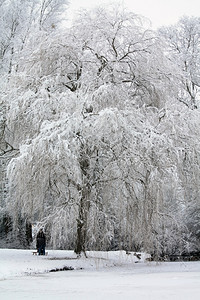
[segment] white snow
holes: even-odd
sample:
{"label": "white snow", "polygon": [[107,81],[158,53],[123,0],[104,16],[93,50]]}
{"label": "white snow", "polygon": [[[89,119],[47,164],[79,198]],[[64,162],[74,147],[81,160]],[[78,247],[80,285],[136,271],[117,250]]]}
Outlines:
{"label": "white snow", "polygon": [[[32,255],[32,250],[16,250],[0,249],[0,300],[36,299],[49,300],[54,299],[81,300],[112,299],[117,300],[121,299],[126,300],[132,299],[139,300],[162,300],[166,299],[175,300],[200,300],[200,262],[165,262],[159,263],[146,261],[143,253],[140,260],[132,253],[127,255],[125,251],[105,252],[87,252],[88,258],[83,257],[77,258],[73,251],[48,250],[48,256],[38,256]],[[56,268],[62,268],[65,266],[72,267],[75,269],[70,271],[50,272],[49,271]]]}

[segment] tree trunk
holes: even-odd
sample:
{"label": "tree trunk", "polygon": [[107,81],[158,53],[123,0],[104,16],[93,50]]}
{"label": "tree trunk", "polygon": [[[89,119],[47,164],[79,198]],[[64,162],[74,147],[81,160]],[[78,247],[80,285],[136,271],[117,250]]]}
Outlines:
{"label": "tree trunk", "polygon": [[82,251],[86,256],[85,252],[86,250],[87,232],[87,220],[89,209],[90,204],[89,199],[90,189],[88,185],[85,185],[82,189],[82,193],[79,208],[79,215],[77,221],[77,237],[75,251],[76,254],[80,255]]}

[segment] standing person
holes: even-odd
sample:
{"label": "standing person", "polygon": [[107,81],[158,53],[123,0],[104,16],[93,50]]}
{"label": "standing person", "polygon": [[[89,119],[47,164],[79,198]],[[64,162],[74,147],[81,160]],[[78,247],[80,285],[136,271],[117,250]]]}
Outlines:
{"label": "standing person", "polygon": [[37,235],[36,240],[36,247],[39,254],[40,255],[45,255],[45,254],[46,238],[44,233],[43,230],[44,229],[40,229]]}

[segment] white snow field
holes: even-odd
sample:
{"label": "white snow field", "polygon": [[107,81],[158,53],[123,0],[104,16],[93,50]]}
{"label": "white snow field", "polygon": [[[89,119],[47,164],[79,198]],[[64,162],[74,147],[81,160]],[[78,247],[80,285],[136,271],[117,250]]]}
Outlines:
{"label": "white snow field", "polygon": [[[132,252],[128,255],[125,251],[107,252],[87,252],[88,258],[83,257],[77,258],[73,251],[60,251],[48,250],[48,256],[38,256],[32,255],[32,250],[16,250],[0,249],[0,300],[7,300],[37,299],[46,300],[102,300],[117,300],[121,299],[126,300],[163,300],[167,299],[174,300],[200,300],[200,262],[166,262],[158,263],[145,261],[145,256],[143,253],[140,261]],[[49,272],[49,270],[72,266],[73,270],[54,272]]]}

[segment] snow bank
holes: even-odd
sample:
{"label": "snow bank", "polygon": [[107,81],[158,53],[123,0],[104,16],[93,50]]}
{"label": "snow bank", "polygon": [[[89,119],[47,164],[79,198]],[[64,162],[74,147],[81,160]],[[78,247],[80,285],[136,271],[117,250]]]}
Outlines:
{"label": "snow bank", "polygon": [[137,262],[141,261],[145,261],[146,255],[142,253],[140,259],[133,253],[126,254],[126,252],[124,251],[98,252],[92,251],[87,252],[87,258],[84,256],[77,258],[76,254],[72,251],[56,250],[47,250],[48,254],[47,256],[38,256],[33,255],[33,250],[24,250],[0,249],[0,280],[5,279],[11,276],[15,276],[37,274],[46,273],[55,268],[71,267],[75,269],[98,269],[111,267],[115,266],[126,265],[131,265]]}

